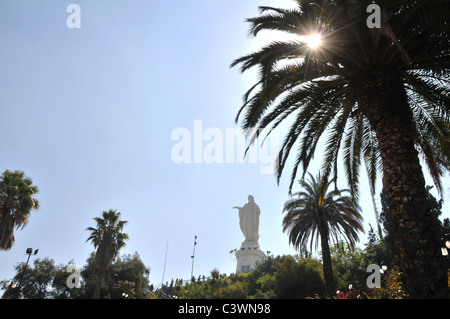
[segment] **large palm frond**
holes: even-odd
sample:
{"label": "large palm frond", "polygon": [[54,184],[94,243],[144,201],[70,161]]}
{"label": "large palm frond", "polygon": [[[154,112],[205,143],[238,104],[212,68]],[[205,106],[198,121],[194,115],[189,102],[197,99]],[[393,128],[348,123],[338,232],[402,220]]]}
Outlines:
{"label": "large palm frond", "polygon": [[[289,188],[290,193],[300,167],[304,177],[322,136],[327,136],[323,165],[325,177],[337,177],[337,164],[341,151],[344,158],[344,168],[352,196],[357,197],[361,157],[368,168],[371,185],[375,185],[377,173],[382,167],[377,138],[358,105],[358,93],[352,85],[356,76],[370,78],[372,70],[382,66],[398,69],[405,84],[414,118],[414,133],[416,147],[423,156],[438,190],[443,189],[440,180],[450,163],[449,130],[450,100],[449,25],[447,20],[449,5],[443,1],[381,1],[380,6],[383,10],[383,25],[381,29],[369,29],[366,25],[366,8],[371,1],[299,1],[298,9],[284,9],[269,7],[261,7],[261,16],[246,20],[250,23],[250,33],[256,37],[263,30],[283,31],[298,37],[294,40],[272,42],[258,51],[235,60],[230,66],[240,65],[242,73],[254,67],[259,67],[258,81],[245,93],[243,104],[236,117],[236,122],[242,119],[242,128],[249,132],[253,132],[250,144],[261,134],[269,135],[283,123],[290,124],[279,152],[276,176],[279,183],[288,159],[294,147],[297,151],[292,170]],[[315,51],[307,46],[304,37],[314,32],[322,33],[323,46]]]}

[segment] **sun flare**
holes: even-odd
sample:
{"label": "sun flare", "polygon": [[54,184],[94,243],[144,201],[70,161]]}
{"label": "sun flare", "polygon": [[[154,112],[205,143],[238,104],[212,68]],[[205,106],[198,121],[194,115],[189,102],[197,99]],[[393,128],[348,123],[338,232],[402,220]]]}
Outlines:
{"label": "sun flare", "polygon": [[321,34],[319,33],[315,34],[313,34],[306,36],[306,42],[308,46],[312,49],[314,49],[318,48],[321,44],[322,43]]}

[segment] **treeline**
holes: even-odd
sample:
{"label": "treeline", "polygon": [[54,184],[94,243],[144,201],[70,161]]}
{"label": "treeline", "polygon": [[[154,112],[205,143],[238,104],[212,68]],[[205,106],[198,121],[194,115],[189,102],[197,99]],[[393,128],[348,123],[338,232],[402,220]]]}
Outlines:
{"label": "treeline", "polygon": [[256,269],[249,273],[242,273],[225,276],[221,275],[218,269],[213,269],[207,280],[191,282],[184,285],[181,282],[177,281],[174,286],[165,286],[161,288],[163,293],[155,293],[154,298],[197,299],[274,299],[304,298],[319,293],[323,292],[324,286],[322,266],[321,261],[310,258],[299,259],[293,256],[279,256],[275,257],[269,257],[257,266]]}
{"label": "treeline", "polygon": [[[173,285],[161,287],[160,291],[153,293],[153,298],[200,299],[292,299],[317,298],[374,298],[378,297],[385,298],[397,298],[404,297],[400,283],[395,269],[391,268],[392,258],[386,242],[378,240],[374,234],[370,232],[369,241],[364,248],[351,249],[344,245],[336,245],[331,248],[334,277],[338,290],[331,296],[326,292],[324,278],[322,262],[318,259],[298,255],[294,256],[287,255],[283,256],[270,256],[257,265],[254,271],[226,276],[221,275],[218,269],[212,270],[208,279],[184,284],[177,280]],[[389,265],[382,279],[383,287],[374,291],[367,287],[366,282],[369,275],[366,271],[369,264]],[[396,294],[392,295],[389,290],[391,286],[397,288]]]}
{"label": "treeline", "polygon": [[[331,256],[337,291],[331,295],[326,292],[323,271],[322,261],[309,255],[303,256],[299,255],[269,256],[256,266],[255,270],[249,273],[234,274],[229,276],[220,273],[218,269],[213,269],[207,278],[187,283],[177,279],[159,287],[154,287],[149,280],[150,269],[144,265],[137,252],[132,255],[119,255],[106,270],[100,291],[100,298],[113,299],[266,299],[293,299],[316,298],[358,299],[375,298],[397,299],[406,297],[398,271],[392,265],[392,255],[385,238],[380,240],[371,229],[368,242],[361,248],[350,249],[347,245],[336,245],[331,248]],[[95,257],[93,252],[83,267],[79,269],[80,288],[71,288],[67,281],[77,273],[72,271],[68,272],[68,268],[73,262],[58,265],[50,258],[37,259],[25,268],[25,263],[19,263],[16,267],[16,273],[12,281],[2,280],[0,284],[4,292],[2,298],[47,299],[90,299],[96,286],[97,268],[94,261]],[[376,264],[385,269],[381,275],[381,289],[371,289],[367,287],[367,280],[370,274],[366,268],[371,264]]]}
{"label": "treeline", "polygon": [[[218,269],[212,270],[210,276],[205,280],[182,284],[179,280],[169,286],[164,286],[153,293],[153,298],[198,299],[302,299],[306,298],[367,299],[402,299],[408,297],[404,289],[398,269],[393,264],[393,256],[385,237],[380,240],[371,227],[368,236],[368,242],[361,248],[352,249],[347,245],[339,244],[331,247],[331,256],[334,278],[337,290],[330,295],[326,290],[323,271],[322,260],[299,255],[293,256],[270,256],[257,265],[254,271],[226,276],[221,275]],[[367,267],[372,264],[379,265],[382,269],[380,274],[381,288],[370,288],[366,285],[371,272],[367,272]]]}
{"label": "treeline", "polygon": [[[92,297],[97,283],[97,269],[93,252],[83,267],[76,271],[71,267],[74,263],[70,261],[66,264],[56,264],[52,258],[36,258],[32,264],[25,267],[25,263],[20,263],[15,267],[16,273],[12,280],[2,280],[0,284],[4,292],[2,298],[9,299],[87,299]],[[133,254],[121,255],[106,269],[100,289],[100,298],[113,299],[135,299],[150,298],[152,287],[149,281],[150,269],[144,265],[137,252]],[[73,283],[78,279],[80,284],[78,288],[67,283]]]}

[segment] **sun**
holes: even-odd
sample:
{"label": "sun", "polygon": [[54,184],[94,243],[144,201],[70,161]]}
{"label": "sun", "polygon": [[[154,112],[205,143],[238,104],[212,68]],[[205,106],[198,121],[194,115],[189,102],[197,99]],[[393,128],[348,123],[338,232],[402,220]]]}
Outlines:
{"label": "sun", "polygon": [[313,34],[306,36],[306,39],[305,39],[308,46],[312,49],[316,49],[320,46],[322,42],[321,35],[320,33],[315,33],[317,34]]}

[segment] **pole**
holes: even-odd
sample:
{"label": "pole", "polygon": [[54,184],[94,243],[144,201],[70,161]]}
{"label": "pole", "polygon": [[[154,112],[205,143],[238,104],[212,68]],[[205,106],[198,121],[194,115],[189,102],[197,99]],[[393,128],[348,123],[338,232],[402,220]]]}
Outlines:
{"label": "pole", "polygon": [[195,255],[195,247],[197,243],[196,242],[197,236],[195,236],[194,239],[193,251],[193,255],[191,256],[192,260],[191,276],[191,280],[192,280],[193,274],[194,263]]}
{"label": "pole", "polygon": [[165,258],[164,265],[163,273],[162,284],[164,284],[165,271],[166,267],[167,253],[168,249],[168,245],[169,241],[167,241],[166,248]]}
{"label": "pole", "polygon": [[[19,293],[21,285],[25,275],[27,268],[28,263],[31,256],[32,250],[32,249],[28,248],[27,251],[28,257],[25,265],[23,271],[21,279],[18,286],[17,287],[18,290],[16,291]],[[16,297],[18,300],[18,295],[19,297],[18,293]]]}

